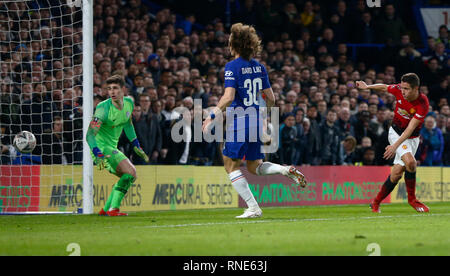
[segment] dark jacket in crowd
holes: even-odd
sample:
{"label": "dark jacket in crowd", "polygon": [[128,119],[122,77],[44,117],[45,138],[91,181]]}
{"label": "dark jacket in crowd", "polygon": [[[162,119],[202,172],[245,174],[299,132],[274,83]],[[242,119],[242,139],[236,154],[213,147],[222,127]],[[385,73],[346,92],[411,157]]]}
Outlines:
{"label": "dark jacket in crowd", "polygon": [[[138,121],[133,117],[133,123],[135,130],[137,138],[139,141],[142,148],[151,160],[154,151],[160,151],[162,146],[162,138],[160,126],[158,120],[156,116],[151,116],[154,114],[150,113],[142,116]],[[141,165],[145,164],[145,161],[135,153],[132,145],[130,144],[130,148],[128,151],[130,154],[132,162],[137,165]]]}
{"label": "dark jacket in crowd", "polygon": [[319,160],[321,153],[321,146],[320,127],[316,120],[311,120],[311,124],[310,129],[305,135],[308,146],[305,151],[306,155],[303,163],[313,165],[320,165],[320,160]]}
{"label": "dark jacket in crowd", "polygon": [[298,150],[296,146],[298,142],[298,135],[296,126],[290,127],[284,126],[281,131],[280,134],[280,146],[279,151],[280,163],[283,164],[293,164]]}
{"label": "dark jacket in crowd", "polygon": [[334,125],[330,126],[325,121],[320,127],[321,152],[320,156],[321,160],[321,165],[339,165],[342,163],[340,155],[340,132],[338,128]]}

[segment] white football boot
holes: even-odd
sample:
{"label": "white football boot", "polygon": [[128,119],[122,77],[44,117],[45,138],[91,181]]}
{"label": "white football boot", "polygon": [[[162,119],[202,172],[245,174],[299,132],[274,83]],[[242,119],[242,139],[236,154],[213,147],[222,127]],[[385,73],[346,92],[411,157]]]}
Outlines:
{"label": "white football boot", "polygon": [[289,171],[287,175],[290,178],[294,180],[296,184],[301,186],[303,188],[307,186],[307,182],[305,176],[298,170],[293,166],[285,166],[288,170]]}
{"label": "white football boot", "polygon": [[262,210],[258,207],[252,207],[254,208],[249,208],[245,210],[243,214],[239,216],[236,216],[236,218],[254,218],[261,217],[262,215]]}

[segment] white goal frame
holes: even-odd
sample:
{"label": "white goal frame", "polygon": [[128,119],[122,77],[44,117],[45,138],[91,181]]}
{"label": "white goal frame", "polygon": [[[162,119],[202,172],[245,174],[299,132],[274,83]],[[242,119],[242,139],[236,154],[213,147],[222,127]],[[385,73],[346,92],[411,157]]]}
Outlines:
{"label": "white goal frame", "polygon": [[93,39],[93,0],[82,0],[82,25],[83,47],[83,207],[82,214],[93,214],[93,163],[89,146],[85,138],[92,117],[93,111],[93,54],[94,50]]}

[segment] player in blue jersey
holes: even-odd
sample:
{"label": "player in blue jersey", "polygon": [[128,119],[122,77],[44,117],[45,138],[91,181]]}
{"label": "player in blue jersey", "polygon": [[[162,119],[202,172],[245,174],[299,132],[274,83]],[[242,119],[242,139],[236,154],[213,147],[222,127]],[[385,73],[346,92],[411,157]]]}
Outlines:
{"label": "player in blue jersey", "polygon": [[[262,217],[262,212],[249,187],[246,179],[240,170],[241,160],[245,158],[248,171],[256,175],[265,175],[282,174],[294,180],[298,186],[306,187],[306,180],[303,174],[293,166],[285,166],[263,161],[264,156],[261,152],[262,143],[260,137],[252,138],[254,133],[258,133],[258,129],[260,122],[258,113],[259,107],[265,105],[269,108],[273,106],[275,102],[274,95],[270,85],[268,75],[265,67],[253,58],[261,49],[261,42],[254,28],[237,22],[231,28],[231,34],[229,40],[229,48],[235,59],[225,65],[225,91],[217,106],[213,108],[210,114],[203,124],[204,131],[215,117],[226,109],[228,113],[231,109],[226,107],[241,108],[246,111],[252,108],[256,112],[241,112],[242,116],[233,116],[232,128],[227,127],[227,139],[223,151],[223,157],[225,169],[228,174],[233,186],[245,201],[248,207],[242,215],[236,218],[245,218]],[[266,96],[264,102],[262,95]],[[232,122],[227,122],[228,127]]]}

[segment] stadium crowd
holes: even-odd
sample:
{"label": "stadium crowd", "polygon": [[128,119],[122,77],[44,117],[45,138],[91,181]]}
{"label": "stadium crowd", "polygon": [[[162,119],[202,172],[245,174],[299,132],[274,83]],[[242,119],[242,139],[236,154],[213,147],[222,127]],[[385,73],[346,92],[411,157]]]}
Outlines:
{"label": "stadium crowd", "polygon": [[[365,0],[351,1],[340,0],[326,5],[318,1],[290,1],[250,0],[232,1],[228,18],[212,6],[206,22],[198,22],[199,15],[194,12],[182,16],[175,14],[174,9],[165,7],[154,13],[141,1],[95,0],[94,5],[94,107],[108,97],[105,80],[113,74],[122,74],[126,82],[126,94],[135,100],[133,122],[138,138],[153,164],[221,165],[221,142],[188,142],[174,143],[170,134],[172,125],[181,117],[173,110],[181,105],[193,111],[193,100],[201,99],[203,108],[215,106],[223,93],[224,66],[231,58],[228,46],[229,28],[225,22],[241,22],[255,26],[262,39],[263,49],[258,59],[266,66],[280,112],[279,150],[265,158],[276,163],[300,165],[389,165],[382,157],[388,142],[387,135],[396,98],[388,93],[378,94],[373,91],[358,91],[353,84],[357,79],[369,83],[397,83],[403,73],[416,72],[421,78],[420,91],[429,97],[430,110],[421,133],[421,142],[416,156],[421,165],[450,165],[450,83],[449,32],[445,25],[439,28],[439,37],[429,37],[421,52],[412,42],[415,26],[408,26],[396,10],[396,5],[384,0],[382,8],[368,9]],[[70,8],[41,9],[39,13],[29,13],[25,3],[0,3],[1,119],[1,163],[6,164],[17,162],[16,154],[11,146],[13,135],[21,130],[30,130],[37,136],[38,145],[30,158],[20,161],[47,164],[76,164],[82,161],[82,63],[80,11],[69,17]],[[123,134],[118,146],[136,164],[143,164]],[[385,47],[359,49],[355,60],[347,43],[384,43]],[[215,1],[215,5],[224,5],[223,1]],[[7,23],[10,16],[14,19],[12,24]],[[59,1],[33,1],[51,3]],[[205,5],[211,1],[198,1]],[[195,12],[195,4],[189,2]],[[191,128],[184,133],[193,133]]]}

